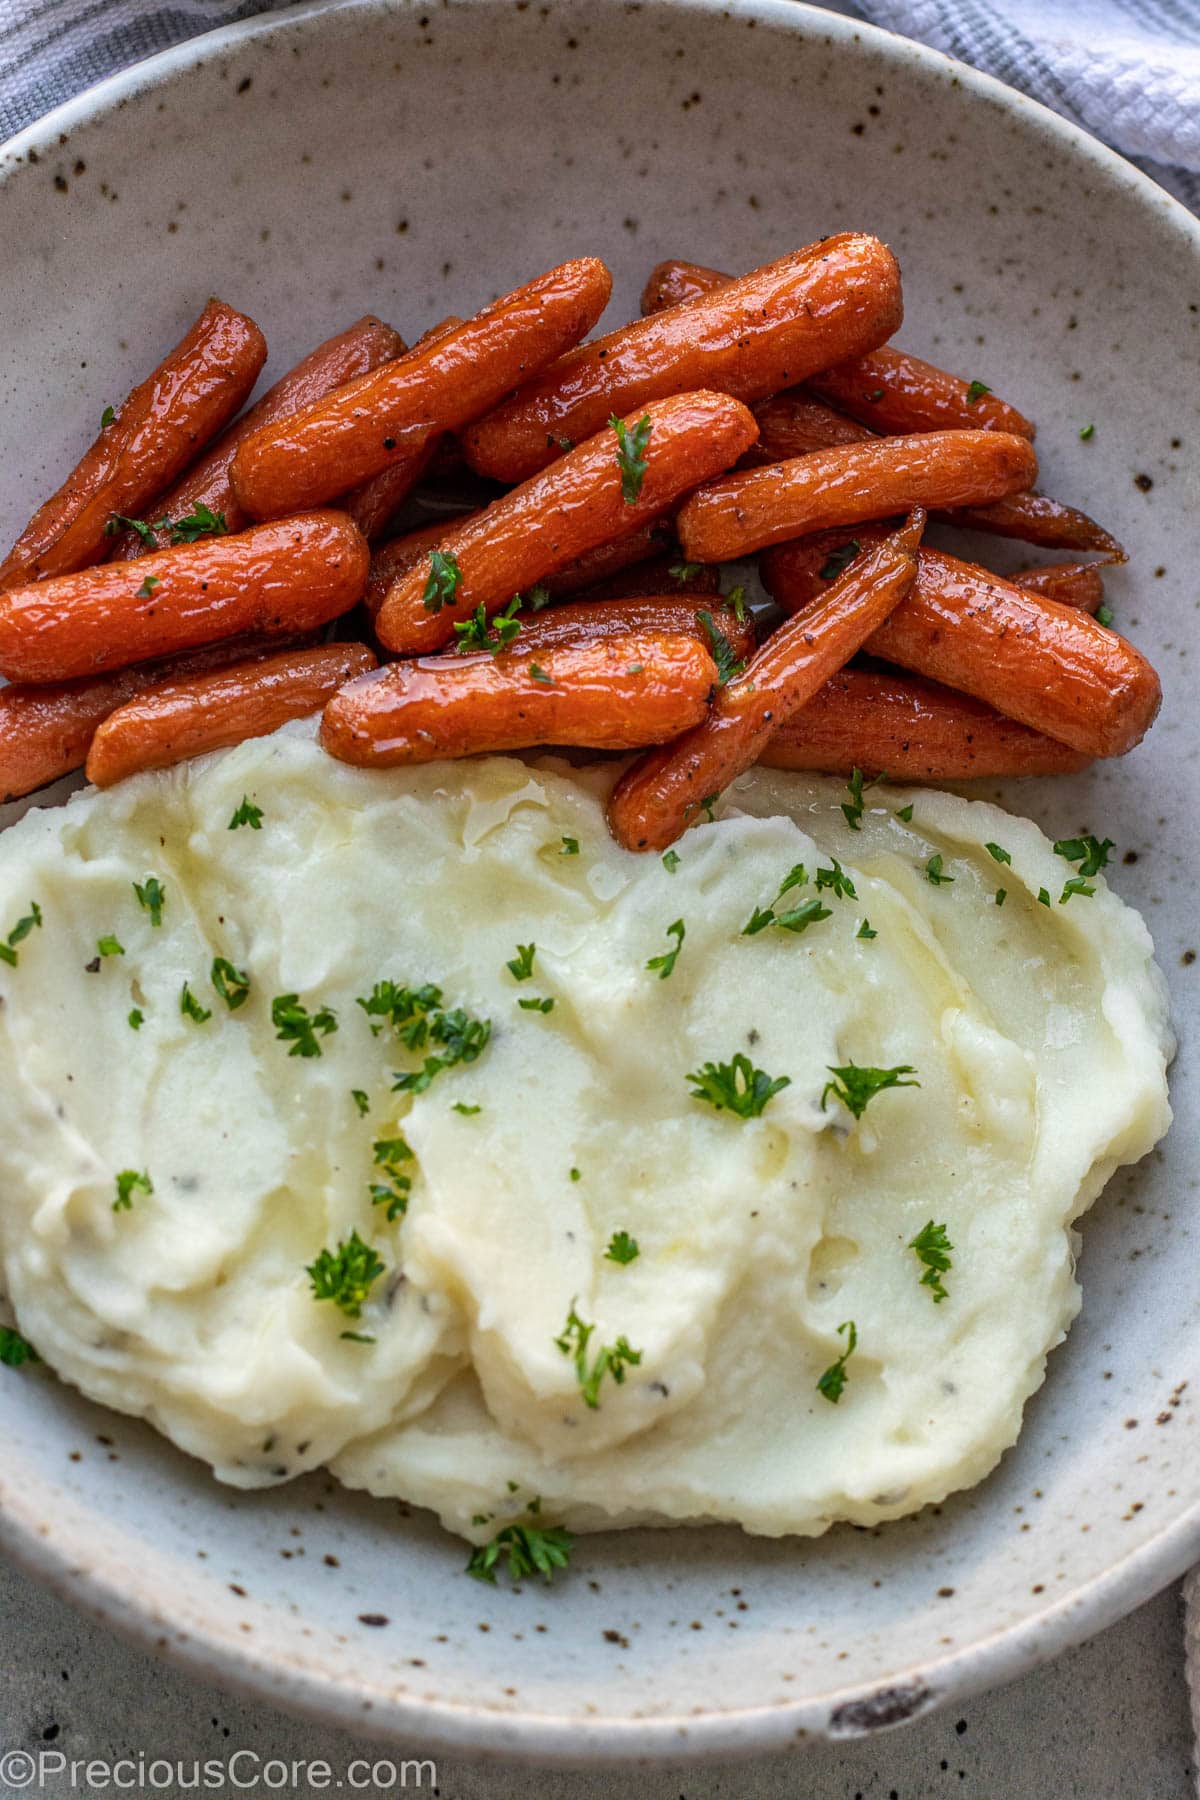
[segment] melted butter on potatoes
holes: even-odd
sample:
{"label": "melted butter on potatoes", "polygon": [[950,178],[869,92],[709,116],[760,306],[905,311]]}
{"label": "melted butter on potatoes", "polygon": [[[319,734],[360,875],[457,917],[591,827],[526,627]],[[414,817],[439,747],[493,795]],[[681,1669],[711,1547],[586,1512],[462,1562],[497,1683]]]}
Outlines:
{"label": "melted butter on potatoes", "polygon": [[[481,1538],[539,1494],[543,1518],[582,1529],[650,1520],[732,1519],[759,1533],[818,1533],[839,1518],[867,1523],[909,1511],[983,1477],[1018,1433],[1022,1408],[1078,1307],[1070,1226],[1117,1166],[1146,1154],[1166,1128],[1169,1027],[1146,926],[1105,887],[1058,902],[1072,870],[1031,823],[948,795],[877,787],[851,830],[840,782],[755,771],[664,861],[625,853],[608,838],[601,804],[612,770],[586,775],[502,758],[367,774],[330,761],[301,727],[26,818],[0,838],[0,938],[37,902],[43,917],[0,973],[0,1238],[4,1282],[22,1330],[63,1377],[106,1404],[147,1418],[228,1481],[253,1487],[328,1461],[345,1482],[433,1507],[453,1529]],[[475,1060],[446,1053],[461,1024],[406,1046],[387,1017],[356,1004],[384,982],[442,990],[437,1012],[491,1025]],[[693,1097],[694,1074],[740,1055],[781,1086],[753,1117]],[[359,1236],[359,1310],[315,1297],[308,1269]],[[916,1071],[854,1113],[825,1084],[848,1065]],[[271,1022],[274,1000],[335,1016],[307,1056]],[[911,1242],[933,1220],[953,1244],[940,1301]],[[250,978],[249,997],[232,1011],[211,980],[216,957]],[[816,902],[829,912],[798,931],[746,923]],[[133,892],[153,873],[167,889],[159,926]],[[261,829],[228,827],[245,796],[262,810]],[[403,1137],[413,1156],[390,1164],[374,1147]],[[122,1170],[149,1180],[115,1209]],[[817,1384],[845,1356],[836,1404]],[[392,1085],[442,1060],[420,1092]],[[208,1020],[180,1010],[184,981]],[[669,975],[646,965],[676,948]],[[124,948],[94,961],[103,936]]]}

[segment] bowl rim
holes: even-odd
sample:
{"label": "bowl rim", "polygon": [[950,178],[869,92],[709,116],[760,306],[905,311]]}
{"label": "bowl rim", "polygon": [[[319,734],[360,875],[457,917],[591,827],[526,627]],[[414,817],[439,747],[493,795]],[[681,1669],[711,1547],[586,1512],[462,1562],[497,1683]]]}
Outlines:
{"label": "bowl rim", "polygon": [[[94,1541],[82,1567],[76,1541],[56,1534],[52,1511],[8,1471],[0,1475],[0,1551],[62,1598],[143,1649],[163,1656],[193,1676],[357,1734],[431,1750],[563,1766],[618,1764],[635,1759],[686,1761],[803,1748],[803,1742],[864,1737],[1016,1678],[1117,1621],[1200,1561],[1200,1499],[1139,1547],[1078,1588],[1017,1623],[882,1681],[827,1691],[791,1702],[703,1715],[680,1713],[648,1719],[576,1716],[532,1711],[505,1714],[485,1707],[373,1690],[367,1724],[363,1686],[349,1677],[315,1671],[258,1651],[237,1633],[191,1619],[186,1635],[164,1637],[160,1597],[118,1556],[98,1565]],[[784,28],[846,44],[865,40],[883,56],[929,72],[952,73],[958,84],[1094,166],[1098,175],[1161,211],[1200,256],[1200,219],[1127,159],[1066,118],[996,78],[922,43],[803,0],[739,0],[739,13]],[[102,116],[175,75],[329,14],[407,12],[418,0],[304,0],[185,39],[83,89],[0,144],[0,183],[12,177],[45,142]],[[727,15],[729,0],[642,0],[643,9],[690,14]],[[483,11],[499,0],[455,0],[455,9]],[[588,0],[592,8],[622,9],[625,0]]]}

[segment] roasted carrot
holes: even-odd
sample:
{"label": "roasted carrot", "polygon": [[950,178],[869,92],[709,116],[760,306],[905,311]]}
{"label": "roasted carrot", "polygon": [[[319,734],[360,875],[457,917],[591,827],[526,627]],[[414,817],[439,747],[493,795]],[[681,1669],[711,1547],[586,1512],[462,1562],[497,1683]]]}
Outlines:
{"label": "roasted carrot", "polygon": [[34,791],[83,767],[95,730],[113,711],[158,682],[197,675],[260,655],[267,640],[245,637],[203,647],[178,656],[76,681],[40,685],[10,684],[0,688],[0,799],[8,801]]}
{"label": "roasted carrot", "polygon": [[476,510],[449,515],[387,541],[372,551],[364,602],[373,617],[377,614],[393,584],[398,578],[423,560],[461,525],[478,516]]}
{"label": "roasted carrot", "polygon": [[501,497],[442,542],[439,565],[424,561],[395,581],[377,616],[377,630],[384,646],[401,654],[435,649],[452,638],[455,619],[464,619],[481,603],[489,613],[586,552],[660,515],[667,506],[708,474],[731,465],[757,434],[753,418],[741,403],[723,394],[700,391],[652,402],[640,419],[636,413],[622,423],[628,442],[645,437],[636,496],[628,486],[628,464],[623,475],[618,434],[608,426],[564,456],[553,467]]}
{"label": "roasted carrot", "polygon": [[1020,540],[1045,548],[1102,553],[1110,561],[1121,563],[1127,562],[1127,553],[1117,539],[1083,512],[1041,493],[1019,492],[985,505],[955,508],[944,515],[948,522],[960,527]]}
{"label": "roasted carrot", "polygon": [[608,300],[612,277],[599,259],[581,258],[561,265],[491,304],[466,322],[432,338],[392,364],[364,376],[247,439],[239,449],[232,470],[235,492],[252,517],[276,516],[335,497],[410,458],[431,437],[457,428],[484,412],[521,379],[556,358],[592,327]]}
{"label": "roasted carrot", "polygon": [[[732,660],[744,660],[755,648],[753,620],[718,599],[702,595],[693,601],[672,593],[649,593],[641,595],[600,600],[587,599],[557,605],[539,612],[519,612],[514,616],[521,629],[509,650],[525,658],[551,647],[624,635],[653,633],[690,636],[714,652],[720,651]],[[465,641],[447,646],[442,654],[451,656],[478,646]]]}
{"label": "roasted carrot", "polygon": [[168,767],[190,758],[271,733],[290,720],[313,714],[346,682],[378,666],[373,652],[358,643],[324,645],[260,658],[212,673],[163,682],[133,699],[111,714],[96,730],[87,759],[86,773],[95,786],[106,787],[137,772]]}
{"label": "roasted carrot", "polygon": [[801,710],[777,728],[758,759],[767,766],[850,776],[856,768],[872,778],[886,772],[897,780],[938,783],[973,779],[1068,774],[1089,766],[1088,756],[1012,720],[972,697],[912,676],[846,668],[830,679]]}
{"label": "roasted carrot", "polygon": [[793,388],[757,403],[752,407],[761,435],[743,459],[744,468],[782,461],[840,445],[874,441],[875,434],[807,393],[804,388]]}
{"label": "roasted carrot", "polygon": [[[791,612],[822,594],[851,557],[867,544],[882,541],[890,528],[884,523],[871,523],[853,527],[853,533],[845,528],[813,533],[767,550],[761,560],[761,574],[768,591]],[[1105,593],[1099,566],[1091,564],[1064,563],[1023,570],[1009,577],[1013,584],[1093,614]]]}
{"label": "roasted carrot", "polygon": [[480,472],[507,481],[520,481],[549,463],[566,443],[592,436],[611,413],[625,414],[658,398],[698,388],[714,388],[749,402],[797,382],[818,369],[880,344],[898,326],[902,310],[899,275],[893,254],[875,237],[845,233],[806,247],[726,285],[721,291],[686,307],[644,318],[578,347],[534,377],[463,434],[467,461]]}
{"label": "roasted carrot", "polygon": [[668,551],[678,554],[672,518],[665,516],[646,522],[586,552],[563,567],[544,576],[541,583],[553,599],[584,592],[592,593],[600,586]]}
{"label": "roasted carrot", "polygon": [[668,259],[656,265],[650,274],[642,292],[640,310],[644,317],[702,297],[728,285],[732,277],[708,266],[677,259]]}
{"label": "roasted carrot", "polygon": [[756,761],[777,727],[799,710],[880,626],[912,586],[924,516],[918,509],[897,533],[857,556],[823,600],[773,633],[741,671],[720,688],[706,717],[676,741],[639,759],[621,776],[610,797],[607,816],[615,838],[629,850],[666,849],[735,778]]}
{"label": "roasted carrot", "polygon": [[[1152,725],[1162,695],[1156,672],[1131,644],[1078,609],[1062,605],[939,551],[921,548],[913,591],[864,646],[871,654],[972,695],[1022,723],[1092,757],[1118,756],[1133,747]],[[791,611],[790,597],[796,593],[801,619],[823,602],[802,600],[791,585],[788,555],[780,551],[764,561],[763,576],[774,599]],[[799,588],[810,593],[806,579]]]}
{"label": "roasted carrot", "polygon": [[325,708],[321,742],[338,759],[376,768],[549,744],[620,750],[671,739],[703,716],[716,673],[711,655],[692,637],[645,632],[548,647],[532,659],[519,646],[495,657],[433,658],[394,663],[340,691]]}
{"label": "roasted carrot", "polygon": [[686,557],[703,562],[733,559],[755,549],[826,528],[882,518],[914,506],[935,507],[961,504],[967,494],[978,499],[995,498],[1028,486],[1036,474],[1036,456],[1026,439],[1006,433],[954,431],[881,439],[829,449],[764,468],[725,475],[698,489],[678,512],[677,529]]}
{"label": "roasted carrot", "polygon": [[443,439],[432,435],[410,453],[347,494],[338,503],[368,540],[376,540],[428,471]]}
{"label": "roasted carrot", "polygon": [[118,410],[107,409],[97,438],[60,489],[36,513],[0,566],[0,590],[76,571],[99,562],[111,546],[105,529],[116,515],[138,517],[145,506],[170,487],[188,463],[237,412],[253,388],[266,357],[266,342],[253,320],[212,298],[192,328],[157,368],[130,393]]}
{"label": "roasted carrot", "polygon": [[60,682],[171,654],[247,632],[289,636],[306,632],[348,610],[361,597],[370,561],[366,543],[346,515],[324,510],[257,527],[235,537],[217,537],[150,554],[133,563],[111,564],[0,593],[0,673],[17,682]]}
{"label": "roasted carrot", "polygon": [[[653,594],[680,597],[714,595],[720,591],[720,571],[716,565],[687,564],[676,549],[615,571],[600,580],[572,591],[582,600],[593,602]],[[547,584],[553,598],[553,583]]]}
{"label": "roasted carrot", "polygon": [[[360,375],[402,354],[406,347],[398,331],[369,314],[339,334],[321,343],[276,383],[209,448],[168,492],[156,495],[151,510],[155,519],[180,520],[195,516],[198,505],[223,518],[226,531],[236,534],[251,522],[233,494],[229,470],[241,441],[258,429],[281,418]],[[150,541],[140,532],[128,527],[115,538],[110,560],[132,560],[150,549],[170,546],[175,534],[148,521],[152,533]]]}

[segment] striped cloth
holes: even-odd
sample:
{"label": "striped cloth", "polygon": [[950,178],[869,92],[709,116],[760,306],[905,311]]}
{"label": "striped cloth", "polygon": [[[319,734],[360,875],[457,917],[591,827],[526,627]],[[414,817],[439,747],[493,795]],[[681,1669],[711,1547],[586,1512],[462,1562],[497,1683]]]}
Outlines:
{"label": "striped cloth", "polygon": [[[865,18],[978,66],[1053,108],[1124,152],[1193,209],[1200,212],[1200,0],[832,0],[834,10]],[[260,13],[276,10],[283,0],[26,0],[0,0],[0,141],[107,74],[199,33]],[[1193,1712],[1200,1735],[1200,1570],[1188,1582],[1188,1666]]]}

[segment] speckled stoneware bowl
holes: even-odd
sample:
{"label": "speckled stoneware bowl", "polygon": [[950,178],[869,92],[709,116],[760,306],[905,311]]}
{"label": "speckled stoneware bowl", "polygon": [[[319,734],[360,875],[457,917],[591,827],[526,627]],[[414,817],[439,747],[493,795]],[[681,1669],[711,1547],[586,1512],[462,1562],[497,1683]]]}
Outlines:
{"label": "speckled stoneware bowl", "polygon": [[875,1533],[839,1528],[820,1541],[756,1541],[730,1529],[618,1534],[582,1541],[573,1573],[553,1589],[493,1590],[463,1578],[464,1552],[428,1519],[312,1479],[262,1495],[234,1494],[144,1428],[84,1403],[44,1374],[0,1377],[0,1526],[6,1548],[83,1607],[196,1669],[341,1722],[436,1745],[564,1759],[730,1752],[881,1728],[1016,1673],[1129,1610],[1200,1555],[1200,1276],[1197,1269],[1196,1090],[1188,1060],[1197,1004],[1195,620],[1197,587],[1195,450],[1200,440],[1200,232],[1174,202],[1078,132],[995,83],[897,39],[785,0],[369,2],[281,14],[186,45],[94,91],[26,133],[1,156],[0,534],[7,540],[91,436],[100,413],[217,291],[262,321],[275,374],[315,340],[369,307],[412,334],[574,253],[601,253],[617,275],[613,320],[631,313],[648,266],[670,253],[742,269],[824,232],[860,225],[890,240],[905,266],[906,344],[994,385],[1040,421],[1045,485],[1110,522],[1134,554],[1109,587],[1117,618],[1162,668],[1167,704],[1149,743],[1125,762],[1066,782],[1016,786],[999,795],[1060,835],[1094,827],[1119,842],[1113,881],[1151,922],[1182,1034],[1173,1135],[1147,1164],[1115,1182],[1085,1223],[1083,1312],[1001,1469],[975,1492]]}

